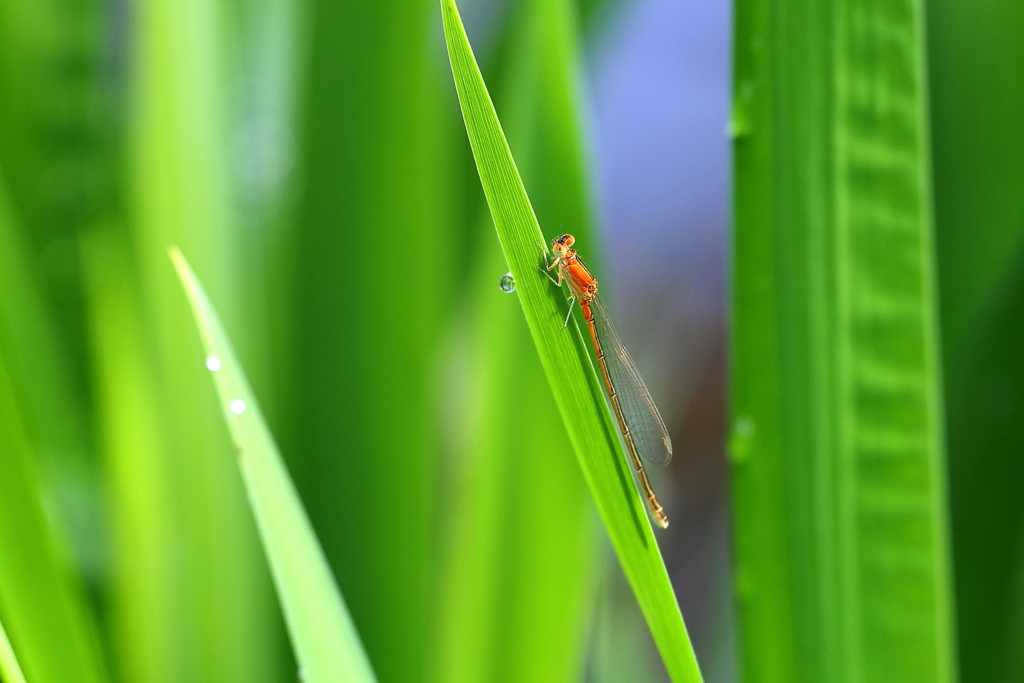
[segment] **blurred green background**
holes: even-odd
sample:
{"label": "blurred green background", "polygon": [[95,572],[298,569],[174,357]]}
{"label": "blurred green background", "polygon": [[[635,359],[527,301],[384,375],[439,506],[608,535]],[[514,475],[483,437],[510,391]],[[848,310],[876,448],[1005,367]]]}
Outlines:
{"label": "blurred green background", "polygon": [[[594,511],[515,297],[498,290],[504,264],[468,148],[433,0],[0,0],[0,619],[30,683],[291,681],[298,675],[194,325],[165,248],[179,244],[212,296],[262,404],[380,681],[665,681],[664,669]],[[902,680],[1024,681],[1024,135],[1024,6],[1013,0],[805,0],[680,3],[667,0],[464,0],[459,7],[545,235],[571,232],[619,311],[623,335],[649,382],[675,441],[675,462],[654,481],[673,526],[658,536],[706,681],[883,681],[881,666]],[[883,337],[846,335],[838,302],[899,319],[884,372],[856,356]],[[886,448],[915,440],[913,462],[887,468],[873,451],[842,446],[874,437]],[[846,406],[832,387],[867,374],[886,395]],[[917,260],[901,262],[889,225],[911,234]],[[849,512],[847,494],[884,510],[874,516]],[[876,284],[911,297],[856,297]],[[845,472],[866,485],[851,494]],[[843,357],[863,373],[843,374]]]}

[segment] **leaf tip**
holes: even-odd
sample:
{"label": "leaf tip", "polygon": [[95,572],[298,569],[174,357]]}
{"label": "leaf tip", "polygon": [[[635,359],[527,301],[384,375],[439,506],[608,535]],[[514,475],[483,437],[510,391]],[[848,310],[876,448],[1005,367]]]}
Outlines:
{"label": "leaf tip", "polygon": [[187,261],[179,248],[176,244],[170,244],[167,248],[168,255],[179,275],[184,279],[185,274],[189,269]]}

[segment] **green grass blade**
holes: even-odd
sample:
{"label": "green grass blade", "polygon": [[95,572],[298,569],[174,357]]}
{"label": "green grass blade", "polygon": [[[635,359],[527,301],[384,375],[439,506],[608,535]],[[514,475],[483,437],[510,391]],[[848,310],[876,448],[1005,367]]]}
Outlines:
{"label": "green grass blade", "polygon": [[303,680],[319,683],[342,681],[375,681],[373,672],[325,558],[258,405],[220,321],[205,292],[181,253],[174,248],[171,255],[191,304],[208,359],[218,358],[219,367],[212,374],[263,544],[298,661],[304,673]]}
{"label": "green grass blade", "polygon": [[[217,412],[217,399],[203,369],[190,362],[199,352],[192,317],[167,258],[167,245],[177,244],[189,251],[192,263],[221,304],[220,312],[228,321],[239,321],[236,341],[245,349],[242,279],[238,274],[242,255],[232,149],[238,130],[229,127],[233,90],[228,65],[234,34],[226,6],[201,0],[148,0],[139,3],[132,24],[126,152],[127,156],[126,223],[114,227],[131,232],[124,244],[133,245],[126,289],[137,297],[140,338],[129,341],[145,354],[147,389],[153,389],[153,411],[163,443],[132,470],[162,488],[153,506],[173,505],[171,516],[159,508],[140,515],[127,524],[151,521],[170,524],[151,532],[175,551],[171,565],[128,567],[133,572],[158,570],[165,580],[125,578],[115,585],[115,602],[125,634],[152,642],[161,635],[175,638],[167,647],[171,662],[140,662],[142,651],[119,643],[115,648],[126,670],[158,672],[165,663],[175,669],[148,683],[171,676],[200,683],[267,683],[277,678],[279,630],[270,581],[243,488],[229,457],[231,446]],[[133,536],[147,545],[115,549],[122,558],[153,551],[152,540]],[[117,491],[116,500],[150,504],[132,491]],[[159,598],[129,591],[142,585],[163,593]],[[136,406],[109,406],[118,416],[130,415]],[[133,482],[117,477],[113,482],[131,487]],[[160,619],[172,616],[170,626]]]}
{"label": "green grass blade", "polygon": [[[458,273],[456,232],[464,229],[452,210],[461,188],[449,149],[461,133],[454,121],[442,115],[447,76],[438,60],[436,5],[430,0],[376,0],[369,2],[314,0],[308,6],[317,19],[304,49],[296,176],[302,180],[281,250],[267,256],[278,261],[285,275],[267,288],[278,305],[271,311],[281,331],[281,355],[272,361],[278,393],[271,416],[278,440],[379,680],[392,683],[418,680],[427,669],[434,629],[432,605],[438,497],[444,497],[437,484],[441,450],[437,363],[450,328],[448,308]],[[350,458],[333,457],[340,452],[360,454]]]}
{"label": "green grass blade", "polygon": [[[556,418],[557,409],[516,297],[502,293],[495,283],[508,268],[482,201],[480,219],[473,240],[475,247],[466,290],[473,313],[468,333],[470,352],[458,354],[471,385],[459,409],[467,435],[460,447],[449,518],[451,530],[445,566],[438,656],[441,681],[554,682],[583,679],[585,645],[596,576],[604,567],[599,560],[595,519],[585,484],[564,428]],[[591,226],[577,92],[576,28],[573,3],[566,0],[529,0],[516,7],[495,62],[503,66],[492,85],[499,94],[496,105],[538,214],[546,224],[570,226],[581,243],[590,243]]]}
{"label": "green grass blade", "polygon": [[[28,386],[32,378],[23,374],[47,363],[54,340],[42,322],[42,300],[29,276],[30,269],[15,228],[15,218],[7,203],[7,195],[0,179],[0,616],[18,649],[21,663],[34,682],[101,683],[108,680],[79,578],[73,574],[61,514],[57,520],[48,519],[39,473],[40,451],[53,444],[30,428],[26,413],[34,414],[33,423],[42,430],[49,420],[65,416],[59,410],[67,405],[58,401],[49,413],[44,393]],[[51,391],[63,386],[63,378],[57,367],[46,367],[34,379],[38,382],[53,380]],[[21,310],[22,305],[39,305],[39,309]]]}
{"label": "green grass blade", "polygon": [[69,351],[68,336],[61,333],[37,258],[33,258],[30,240],[33,232],[14,210],[16,204],[8,191],[7,177],[4,169],[0,171],[0,344],[7,352],[12,390],[21,408],[21,416],[34,458],[38,463],[42,486],[60,513],[60,523],[72,543],[79,570],[94,580],[102,563],[100,517],[95,466],[89,457],[86,403],[83,399]]}
{"label": "green grass blade", "polygon": [[0,160],[3,201],[17,212],[18,265],[11,264],[10,242],[0,244],[0,300],[13,343],[9,348],[12,380],[34,456],[40,463],[41,486],[60,513],[79,567],[88,583],[99,583],[103,569],[102,505],[89,423],[88,375],[83,370],[86,354],[76,250],[76,233],[93,218],[109,192],[105,122],[110,120],[101,104],[102,7],[93,2],[69,4],[56,0],[29,3],[0,0]]}
{"label": "green grass blade", "polygon": [[72,578],[64,543],[59,542],[44,510],[30,445],[15,400],[4,350],[0,347],[0,502],[0,616],[17,648],[22,666],[34,683],[103,683],[107,679],[94,635],[91,631],[82,590]]}
{"label": "green grass blade", "polygon": [[674,681],[700,681],[699,670],[654,536],[609,415],[583,339],[576,327],[567,333],[561,330],[565,312],[564,296],[535,268],[543,261],[537,242],[544,240],[487,91],[453,0],[441,1],[447,48],[468,134],[505,258],[516,280],[524,313],[571,441],[592,494],[621,563],[640,604],[669,673]]}
{"label": "green grass blade", "polygon": [[171,445],[166,435],[152,348],[144,331],[139,293],[133,284],[131,254],[122,236],[109,229],[95,231],[82,239],[82,265],[90,323],[98,423],[107,478],[107,504],[111,514],[111,597],[109,635],[117,656],[120,680],[146,682],[195,679],[191,649],[186,645],[192,625],[187,619],[181,595],[176,589],[185,543],[181,535],[181,514],[175,502]]}
{"label": "green grass blade", "polygon": [[[947,430],[960,663],[963,680],[999,683],[1024,680],[1024,547],[1024,502],[1019,491],[1024,477],[1024,430],[1024,323],[1024,129],[1024,81],[1016,66],[1024,63],[1024,3],[937,0],[928,4],[930,81],[933,130],[936,229],[947,415]],[[1007,79],[1008,66],[1016,75]]]}
{"label": "green grass blade", "polygon": [[734,421],[732,443],[738,591],[741,605],[742,669],[748,681],[830,682],[868,680],[932,683],[956,680],[950,577],[932,234],[923,3],[916,0],[844,0],[833,3],[743,0],[736,7],[734,108],[735,210],[732,371]]}
{"label": "green grass blade", "polygon": [[2,623],[0,621],[0,680],[10,681],[8,683],[26,683],[26,681]]}

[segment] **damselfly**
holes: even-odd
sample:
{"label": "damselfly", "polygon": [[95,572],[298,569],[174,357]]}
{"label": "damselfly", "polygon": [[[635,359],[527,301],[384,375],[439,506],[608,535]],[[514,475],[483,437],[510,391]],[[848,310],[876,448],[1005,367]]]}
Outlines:
{"label": "damselfly", "polygon": [[633,362],[627,352],[606,310],[598,297],[598,283],[572,247],[575,241],[572,235],[564,234],[553,241],[554,261],[547,265],[547,271],[557,268],[557,279],[548,276],[558,287],[567,282],[571,293],[569,310],[564,325],[568,324],[574,302],[578,303],[588,327],[610,402],[618,423],[623,440],[655,523],[662,528],[668,528],[668,519],[650,484],[643,461],[658,467],[666,466],[672,458],[672,446],[663,420]]}

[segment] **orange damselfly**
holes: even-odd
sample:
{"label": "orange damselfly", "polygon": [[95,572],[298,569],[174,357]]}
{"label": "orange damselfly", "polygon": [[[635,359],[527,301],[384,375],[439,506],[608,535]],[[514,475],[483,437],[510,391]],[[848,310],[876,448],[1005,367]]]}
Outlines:
{"label": "orange damselfly", "polygon": [[643,380],[626,350],[606,310],[598,297],[598,283],[572,247],[575,240],[572,235],[564,234],[553,241],[554,261],[547,265],[547,271],[557,268],[557,279],[548,276],[558,287],[567,282],[571,294],[569,311],[563,324],[567,325],[574,303],[578,303],[590,333],[608,396],[631,461],[644,493],[652,518],[659,527],[668,528],[668,519],[650,484],[643,461],[662,468],[672,459],[672,445],[664,423]]}

